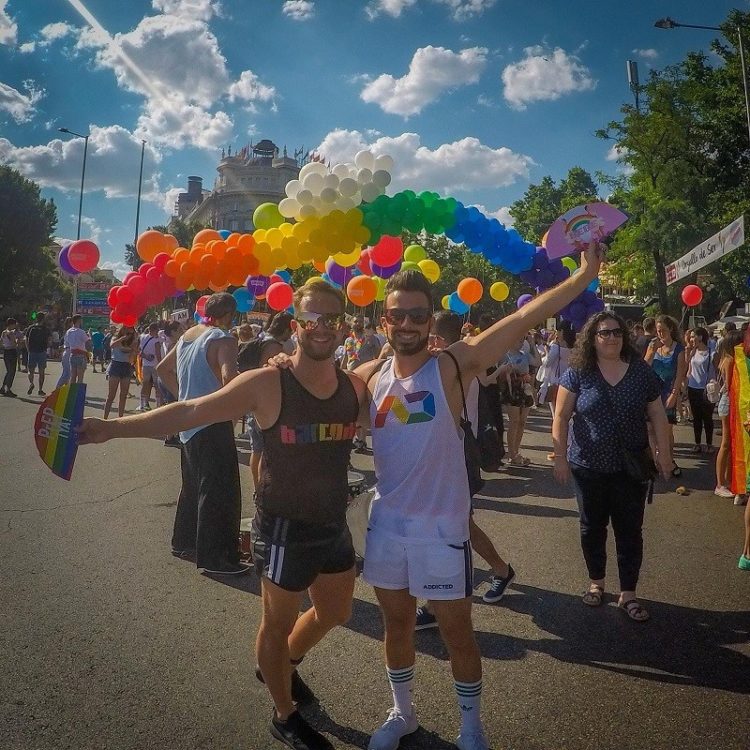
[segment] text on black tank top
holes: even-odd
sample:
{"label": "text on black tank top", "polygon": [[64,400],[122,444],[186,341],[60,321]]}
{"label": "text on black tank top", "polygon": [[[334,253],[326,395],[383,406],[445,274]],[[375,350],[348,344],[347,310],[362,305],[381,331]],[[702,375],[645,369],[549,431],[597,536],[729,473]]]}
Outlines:
{"label": "text on black tank top", "polygon": [[263,430],[264,444],[263,470],[255,503],[261,511],[285,518],[319,524],[344,523],[348,493],[347,471],[359,410],[358,396],[348,376],[337,369],[338,387],[329,399],[319,399],[304,388],[290,370],[281,370],[281,409],[278,420],[271,428]]}

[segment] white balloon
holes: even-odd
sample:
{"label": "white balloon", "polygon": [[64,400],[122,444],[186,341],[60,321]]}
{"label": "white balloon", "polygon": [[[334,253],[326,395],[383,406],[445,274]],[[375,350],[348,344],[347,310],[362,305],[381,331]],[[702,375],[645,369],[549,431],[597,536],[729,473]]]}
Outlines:
{"label": "white balloon", "polygon": [[311,191],[307,189],[303,189],[298,192],[296,196],[296,200],[302,205],[312,205],[313,201],[313,195]]}
{"label": "white balloon", "polygon": [[328,169],[324,163],[320,162],[310,162],[309,164],[311,172],[321,174],[319,175],[324,176],[328,174]]}
{"label": "white balloon", "polygon": [[340,179],[342,179],[349,176],[349,166],[343,163],[339,163],[333,167],[332,172],[335,175]]}
{"label": "white balloon", "polygon": [[340,181],[338,188],[341,195],[346,197],[350,197],[360,189],[356,180],[349,177],[345,177]]}
{"label": "white balloon", "polygon": [[394,160],[390,155],[384,154],[376,157],[374,165],[374,170],[381,170],[393,173]]}
{"label": "white balloon", "polygon": [[372,170],[374,163],[374,157],[372,153],[368,150],[364,150],[357,153],[355,157],[355,164],[358,169],[368,169]]}
{"label": "white balloon", "polygon": [[366,202],[373,202],[378,196],[382,194],[382,189],[378,187],[375,183],[371,182],[363,185],[361,189],[362,200]]}
{"label": "white balloon", "polygon": [[301,167],[298,178],[301,182],[306,176],[314,171],[314,162],[310,162]]}
{"label": "white balloon", "polygon": [[293,179],[288,182],[285,189],[286,195],[290,198],[296,197],[297,193],[301,188],[301,184],[299,180]]}
{"label": "white balloon", "polygon": [[319,194],[323,186],[323,176],[316,172],[311,172],[305,176],[302,182],[304,188],[312,192],[313,195]]}
{"label": "white balloon", "polygon": [[293,198],[285,198],[280,201],[278,206],[280,214],[286,218],[292,218],[298,213],[300,206],[299,202]]}
{"label": "white balloon", "polygon": [[389,172],[381,169],[374,172],[372,178],[372,182],[381,188],[384,188],[390,184],[391,180],[391,176]]}
{"label": "white balloon", "polygon": [[360,193],[359,188],[356,193],[349,198],[354,202],[355,207],[361,204],[362,200],[361,191]]}
{"label": "white balloon", "polygon": [[316,211],[314,207],[310,204],[306,204],[301,206],[298,214],[301,220],[312,217],[316,215]]}
{"label": "white balloon", "polygon": [[356,205],[352,199],[348,197],[342,196],[337,199],[335,203],[335,208],[344,212],[356,207]]}
{"label": "white balloon", "polygon": [[327,174],[323,179],[323,187],[336,189],[339,185],[340,180],[338,176],[334,174]]}
{"label": "white balloon", "polygon": [[325,203],[334,203],[339,196],[339,192],[335,188],[329,187],[324,187],[321,191],[320,195],[320,199]]}
{"label": "white balloon", "polygon": [[368,168],[361,168],[357,174],[357,180],[360,185],[363,185],[372,182],[372,171]]}

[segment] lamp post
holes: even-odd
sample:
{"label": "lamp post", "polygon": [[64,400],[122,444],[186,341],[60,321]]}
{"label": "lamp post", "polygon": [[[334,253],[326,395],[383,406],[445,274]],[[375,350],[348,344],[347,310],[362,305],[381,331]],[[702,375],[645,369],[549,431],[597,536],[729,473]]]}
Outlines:
{"label": "lamp post", "polygon": [[[738,40],[738,48],[740,57],[745,103],[749,143],[750,141],[750,94],[748,88],[747,72],[745,63],[743,42],[741,29],[738,25],[736,29]],[[676,28],[688,28],[718,31],[724,33],[720,27],[679,23],[668,16],[666,18],[659,19],[653,24],[657,28],[669,30]]]}
{"label": "lamp post", "polygon": [[139,182],[138,188],[136,216],[135,223],[134,248],[136,247],[139,233],[139,223],[140,207],[142,187],[142,181],[144,157],[146,141],[142,139],[142,145],[140,161]]}
{"label": "lamp post", "polygon": [[[84,192],[85,172],[86,168],[87,150],[88,141],[90,134],[85,135],[72,131],[67,128],[59,128],[58,130],[63,133],[84,139],[84,148],[82,168],[77,229],[76,239],[79,240],[81,232],[82,206]],[[74,277],[73,282],[72,305],[72,314],[75,315],[77,306],[77,278]]]}

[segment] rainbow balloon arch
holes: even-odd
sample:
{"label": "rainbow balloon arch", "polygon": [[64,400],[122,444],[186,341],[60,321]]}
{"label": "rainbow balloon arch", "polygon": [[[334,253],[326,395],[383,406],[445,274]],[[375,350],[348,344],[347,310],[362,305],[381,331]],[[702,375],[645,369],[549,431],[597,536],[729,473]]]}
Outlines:
{"label": "rainbow balloon arch", "polygon": [[[144,263],[109,292],[112,322],[134,325],[150,306],[159,305],[172,296],[190,290],[217,292],[234,287],[239,313],[251,310],[256,300],[264,300],[273,311],[289,308],[293,294],[290,272],[310,263],[323,281],[343,289],[354,306],[363,308],[384,298],[386,280],[401,269],[414,268],[435,284],[442,270],[420,245],[402,246],[401,232],[442,234],[455,243],[463,243],[470,252],[484,256],[490,263],[518,276],[539,292],[561,281],[578,267],[572,258],[550,261],[545,250],[525,241],[517,231],[453,198],[426,191],[403,190],[391,196],[384,193],[391,180],[393,158],[361,150],[353,162],[329,167],[315,161],[303,165],[298,178],[286,184],[286,197],[277,204],[263,203],[253,213],[254,232],[246,234],[205,228],[195,235],[191,248],[180,247],[175,237],[151,229],[138,236],[137,251]],[[455,292],[443,298],[442,307],[464,315],[484,294],[483,284],[475,278],[462,279]],[[587,298],[574,301],[565,312],[579,326],[600,302],[592,290]],[[499,303],[507,299],[511,290],[503,281],[490,285],[490,297]],[[516,302],[519,308],[528,300],[524,294]]]}

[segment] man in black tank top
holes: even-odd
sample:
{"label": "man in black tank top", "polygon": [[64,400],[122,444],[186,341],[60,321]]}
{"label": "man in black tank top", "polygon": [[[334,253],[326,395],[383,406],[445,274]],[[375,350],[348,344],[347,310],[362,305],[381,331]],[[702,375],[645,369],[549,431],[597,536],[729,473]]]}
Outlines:
{"label": "man in black tank top", "polygon": [[[201,398],[174,403],[148,413],[113,420],[85,419],[79,431],[80,444],[101,442],[118,437],[147,437],[173,433],[211,422],[236,419],[249,412],[253,412],[265,437],[264,466],[257,492],[257,511],[253,524],[253,554],[262,585],[263,615],[256,643],[256,653],[261,677],[269,688],[275,707],[269,731],[282,743],[297,750],[331,748],[329,740],[309,726],[294,707],[293,694],[299,700],[306,689],[294,668],[330,629],[349,620],[355,579],[354,552],[345,517],[348,494],[347,470],[353,437],[366,393],[365,383],[354,375],[337,370],[332,356],[343,340],[344,294],[323,282],[309,282],[295,293],[295,326],[299,347],[291,359],[292,370],[264,368],[243,373],[217,392]],[[298,617],[305,590],[314,605]]]}

